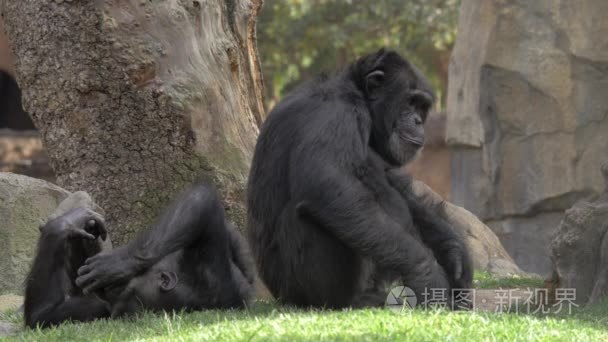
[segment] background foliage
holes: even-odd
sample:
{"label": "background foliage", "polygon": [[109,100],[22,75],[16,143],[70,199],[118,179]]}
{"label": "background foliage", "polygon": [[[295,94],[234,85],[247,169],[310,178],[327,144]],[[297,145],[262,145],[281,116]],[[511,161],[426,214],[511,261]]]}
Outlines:
{"label": "background foliage", "polygon": [[417,66],[429,77],[443,105],[447,86],[447,70],[451,49],[455,38],[459,0],[380,0],[376,1],[358,0],[266,0],[258,24],[258,40],[265,82],[266,100],[269,108],[296,84],[323,72],[335,70],[356,58],[384,46],[397,50]]}

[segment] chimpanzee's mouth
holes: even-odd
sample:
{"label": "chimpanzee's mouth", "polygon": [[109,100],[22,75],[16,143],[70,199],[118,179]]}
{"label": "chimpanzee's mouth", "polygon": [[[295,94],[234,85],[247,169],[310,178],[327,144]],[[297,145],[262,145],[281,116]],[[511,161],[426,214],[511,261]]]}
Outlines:
{"label": "chimpanzee's mouth", "polygon": [[424,140],[419,140],[408,138],[401,138],[404,140],[410,143],[419,147],[420,147],[424,145]]}

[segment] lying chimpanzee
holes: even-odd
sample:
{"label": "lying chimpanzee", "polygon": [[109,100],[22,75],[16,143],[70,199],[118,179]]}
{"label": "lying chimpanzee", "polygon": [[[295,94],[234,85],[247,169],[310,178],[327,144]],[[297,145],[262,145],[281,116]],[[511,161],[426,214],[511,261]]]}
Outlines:
{"label": "lying chimpanzee", "polygon": [[224,219],[224,210],[214,189],[203,185],[199,185],[184,193],[166,210],[152,228],[140,234],[125,247],[107,251],[100,251],[100,242],[108,237],[103,219],[99,214],[84,208],[76,208],[55,219],[50,220],[42,227],[37,254],[27,280],[25,298],[25,324],[31,327],[46,327],[58,324],[66,320],[87,321],[103,317],[113,317],[133,313],[141,309],[156,310],[223,308],[242,307],[251,298],[255,273],[253,263],[245,242],[237,231]]}

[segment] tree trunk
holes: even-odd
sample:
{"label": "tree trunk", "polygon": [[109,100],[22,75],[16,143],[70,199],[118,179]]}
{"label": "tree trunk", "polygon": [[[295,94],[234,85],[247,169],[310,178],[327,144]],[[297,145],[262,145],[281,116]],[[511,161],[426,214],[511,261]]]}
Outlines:
{"label": "tree trunk", "polygon": [[13,73],[12,57],[10,51],[7,38],[4,31],[4,27],[2,18],[0,16],[0,70],[6,71],[12,75]]}
{"label": "tree trunk", "polygon": [[24,102],[42,136],[60,185],[70,190],[87,190],[105,210],[114,241],[121,245],[134,233],[149,223],[174,195],[188,184],[200,179],[214,181],[224,196],[228,216],[244,228],[244,189],[259,125],[263,118],[262,83],[255,38],[255,22],[263,0],[168,0],[164,1],[118,0],[75,1],[67,0],[2,1],[2,15],[13,50],[18,81],[23,91]]}

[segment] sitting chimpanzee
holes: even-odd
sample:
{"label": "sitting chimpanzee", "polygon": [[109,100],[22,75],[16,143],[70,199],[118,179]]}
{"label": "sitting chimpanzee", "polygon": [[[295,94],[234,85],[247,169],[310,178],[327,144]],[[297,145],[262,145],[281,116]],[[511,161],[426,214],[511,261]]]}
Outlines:
{"label": "sitting chimpanzee", "polygon": [[472,280],[472,265],[462,238],[436,213],[443,208],[422,203],[411,190],[411,179],[397,169],[412,160],[424,144],[423,124],[435,98],[428,83],[417,69],[395,52],[383,50],[360,59],[333,77],[325,77],[303,86],[286,96],[271,112],[261,130],[253,159],[248,188],[248,226],[251,245],[261,277],[275,297],[284,302],[302,306],[312,306],[333,308],[383,305],[390,283],[400,282],[414,290],[420,302],[425,289],[433,288],[444,289],[449,299],[453,289],[470,287]]}
{"label": "sitting chimpanzee", "polygon": [[102,217],[93,211],[83,208],[75,208],[61,216],[46,223],[41,229],[38,252],[27,280],[25,298],[25,320],[27,326],[52,326],[66,320],[85,321],[103,317],[113,317],[131,314],[141,309],[156,310],[193,310],[209,308],[231,308],[244,306],[253,294],[254,266],[245,241],[224,217],[224,210],[214,189],[201,184],[182,194],[161,216],[151,229],[141,233],[127,246],[107,251],[100,251],[100,241],[108,238]]}

